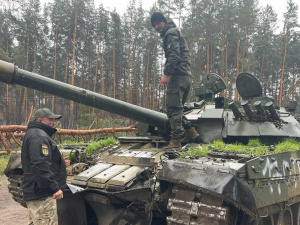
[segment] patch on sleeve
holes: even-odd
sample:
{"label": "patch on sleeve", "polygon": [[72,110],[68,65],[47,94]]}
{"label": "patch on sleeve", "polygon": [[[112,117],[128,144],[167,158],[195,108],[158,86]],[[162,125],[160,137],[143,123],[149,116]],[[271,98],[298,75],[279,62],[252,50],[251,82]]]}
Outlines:
{"label": "patch on sleeve", "polygon": [[171,42],[168,43],[168,48],[170,49],[173,45],[173,43]]}
{"label": "patch on sleeve", "polygon": [[49,154],[48,147],[46,144],[42,144],[41,149],[42,154],[46,156],[50,155]]}

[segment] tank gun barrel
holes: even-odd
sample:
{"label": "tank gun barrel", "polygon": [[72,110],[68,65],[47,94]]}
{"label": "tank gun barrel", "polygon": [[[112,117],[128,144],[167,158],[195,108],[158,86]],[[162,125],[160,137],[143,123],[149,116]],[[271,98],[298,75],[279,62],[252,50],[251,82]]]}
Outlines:
{"label": "tank gun barrel", "polygon": [[155,111],[138,106],[100,94],[81,88],[68,84],[49,78],[24,70],[20,69],[12,64],[4,61],[0,61],[0,82],[11,84],[17,84],[34,89],[70,100],[93,107],[100,109],[126,117],[157,127],[163,130],[166,130],[168,123],[168,118],[166,114]]}

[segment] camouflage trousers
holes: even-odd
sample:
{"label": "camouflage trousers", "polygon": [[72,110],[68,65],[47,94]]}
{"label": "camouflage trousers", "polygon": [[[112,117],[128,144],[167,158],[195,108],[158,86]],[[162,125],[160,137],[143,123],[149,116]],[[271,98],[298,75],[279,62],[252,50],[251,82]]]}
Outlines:
{"label": "camouflage trousers", "polygon": [[57,208],[57,206],[56,199],[53,199],[52,196],[44,199],[35,200],[26,202],[28,210],[29,210],[29,224],[32,225],[58,225]]}
{"label": "camouflage trousers", "polygon": [[183,115],[183,106],[187,99],[190,90],[191,82],[191,78],[188,76],[181,75],[175,76],[169,76],[168,85],[167,83],[166,99],[167,115],[169,119],[171,128],[171,135],[172,139],[181,139],[184,133],[184,129],[188,129],[192,128],[191,122],[186,119]]}

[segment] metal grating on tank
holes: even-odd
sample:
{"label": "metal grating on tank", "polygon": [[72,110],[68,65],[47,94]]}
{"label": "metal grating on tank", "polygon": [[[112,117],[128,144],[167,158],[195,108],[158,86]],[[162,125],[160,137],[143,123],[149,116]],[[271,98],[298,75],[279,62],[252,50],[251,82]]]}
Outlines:
{"label": "metal grating on tank", "polygon": [[116,190],[123,190],[134,184],[134,181],[138,173],[140,173],[144,168],[149,167],[155,167],[160,159],[161,153],[146,151],[142,151],[126,150],[120,152],[107,155],[102,157],[103,162],[97,164],[91,167],[87,170],[75,176],[71,183],[74,184],[91,188],[109,189]]}
{"label": "metal grating on tank", "polygon": [[127,150],[125,151],[117,152],[113,154],[107,155],[102,157],[102,161],[107,163],[118,164],[122,164],[140,166],[149,166],[151,167],[156,165],[160,160],[160,156],[164,153],[160,152],[141,151],[131,150]]}

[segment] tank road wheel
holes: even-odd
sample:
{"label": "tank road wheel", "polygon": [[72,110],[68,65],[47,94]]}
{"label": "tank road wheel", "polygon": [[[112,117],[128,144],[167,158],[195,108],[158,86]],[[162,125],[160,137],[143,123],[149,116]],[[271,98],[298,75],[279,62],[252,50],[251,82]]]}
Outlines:
{"label": "tank road wheel", "polygon": [[293,218],[293,225],[300,225],[300,203],[295,203],[297,204],[292,205],[291,210],[292,208]]}
{"label": "tank road wheel", "polygon": [[276,218],[275,222],[276,220],[275,225],[293,225],[293,216],[292,212],[291,207],[288,207],[282,211],[281,212],[277,214],[277,220]]}
{"label": "tank road wheel", "polygon": [[8,189],[11,194],[12,194],[12,198],[17,202],[21,204],[23,207],[27,207],[25,202],[23,199],[23,193],[21,188],[23,179],[23,175],[19,174],[11,173],[8,177],[8,181],[11,183],[8,185]]}

